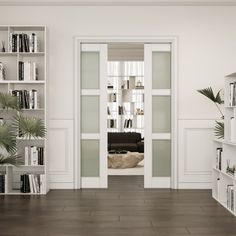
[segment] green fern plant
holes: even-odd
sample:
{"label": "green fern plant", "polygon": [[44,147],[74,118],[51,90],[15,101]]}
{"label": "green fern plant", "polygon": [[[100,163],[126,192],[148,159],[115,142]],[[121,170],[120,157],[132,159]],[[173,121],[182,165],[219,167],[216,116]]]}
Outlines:
{"label": "green fern plant", "polygon": [[41,138],[45,137],[46,133],[46,129],[44,124],[42,120],[38,118],[32,117],[26,117],[21,115],[14,117],[13,128],[14,126],[17,130],[18,128],[19,137],[27,138],[31,139],[32,138]]}
{"label": "green fern plant", "polygon": [[8,153],[14,154],[16,150],[16,135],[13,129],[9,125],[4,122],[4,123],[0,125],[0,146],[1,148],[5,148]]}
{"label": "green fern plant", "polygon": [[22,161],[20,160],[20,156],[16,155],[10,155],[5,157],[3,154],[0,154],[0,165],[17,165],[22,164]]}
{"label": "green fern plant", "polygon": [[[204,89],[198,90],[197,91],[212,101],[216,106],[221,115],[221,118],[223,121],[224,117],[222,110],[221,112],[220,105],[224,103],[223,99],[222,99],[220,94],[221,90],[218,91],[215,96],[212,88],[210,87]],[[224,122],[218,121],[214,121],[216,122],[215,129],[215,136],[219,138],[217,139],[223,139],[224,137]]]}
{"label": "green fern plant", "polygon": [[17,101],[17,97],[10,95],[12,94],[0,92],[0,105],[2,109],[7,109],[11,108],[12,109],[19,110],[18,102]]}

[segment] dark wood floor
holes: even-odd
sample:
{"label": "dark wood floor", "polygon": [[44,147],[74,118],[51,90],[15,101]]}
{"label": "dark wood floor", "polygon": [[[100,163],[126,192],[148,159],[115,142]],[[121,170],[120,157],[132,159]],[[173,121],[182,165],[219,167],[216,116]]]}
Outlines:
{"label": "dark wood floor", "polygon": [[0,235],[45,236],[45,235],[56,236],[73,236],[75,235],[88,236],[174,236],[196,235],[202,236],[206,235],[223,236],[236,236],[236,219],[215,201],[211,197],[211,192],[207,190],[165,190],[161,189],[157,190],[143,190],[143,177],[131,176],[116,177],[109,177],[109,190],[88,190],[74,191],[64,190],[52,191],[46,196],[0,196]]}

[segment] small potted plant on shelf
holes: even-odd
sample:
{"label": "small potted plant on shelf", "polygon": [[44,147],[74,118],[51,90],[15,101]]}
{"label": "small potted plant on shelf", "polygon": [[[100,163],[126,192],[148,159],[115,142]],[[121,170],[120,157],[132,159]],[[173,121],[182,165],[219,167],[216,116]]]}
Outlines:
{"label": "small potted plant on shelf", "polygon": [[219,139],[223,139],[224,137],[224,117],[223,112],[222,112],[220,107],[224,102],[222,98],[221,97],[221,90],[218,91],[215,96],[212,88],[210,87],[207,88],[199,90],[196,90],[200,93],[205,96],[213,102],[217,108],[218,112],[219,111],[221,118],[220,116],[221,121],[214,121],[216,122],[215,127],[215,136]]}
{"label": "small potted plant on shelf", "polygon": [[22,164],[21,157],[16,154],[17,148],[17,139],[20,138],[32,139],[43,138],[45,137],[46,131],[45,125],[41,119],[36,117],[27,117],[23,115],[19,107],[18,102],[16,97],[12,96],[8,93],[4,93],[0,92],[0,104],[1,112],[12,110],[17,112],[13,116],[6,121],[2,118],[0,118],[0,165],[17,165]]}

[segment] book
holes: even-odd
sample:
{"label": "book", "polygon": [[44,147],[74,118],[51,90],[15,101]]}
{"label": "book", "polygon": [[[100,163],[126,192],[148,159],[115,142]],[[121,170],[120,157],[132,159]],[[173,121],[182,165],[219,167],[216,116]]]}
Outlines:
{"label": "book", "polygon": [[236,119],[233,117],[231,117],[230,122],[230,138],[231,142],[236,142]]}
{"label": "book", "polygon": [[1,174],[0,172],[0,193],[5,193],[5,174]]}
{"label": "book", "polygon": [[30,155],[31,161],[31,165],[34,166],[38,165],[38,154],[37,147],[33,146],[31,146],[30,149],[31,150]]}
{"label": "book", "polygon": [[25,148],[25,165],[29,165],[29,161],[30,157],[29,148],[27,145]]}

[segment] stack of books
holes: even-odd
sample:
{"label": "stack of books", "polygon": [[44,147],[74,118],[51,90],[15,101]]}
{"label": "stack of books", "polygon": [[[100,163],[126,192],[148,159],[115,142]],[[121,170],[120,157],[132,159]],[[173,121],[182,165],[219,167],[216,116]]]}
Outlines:
{"label": "stack of books", "polygon": [[44,175],[26,174],[20,175],[21,185],[20,191],[23,193],[41,193],[42,191],[42,185],[44,177]]}
{"label": "stack of books", "polygon": [[35,33],[29,34],[21,33],[23,34],[10,33],[9,42],[9,52],[27,52],[34,53],[38,52],[38,39],[36,34]]}
{"label": "stack of books", "polygon": [[116,119],[108,119],[108,128],[116,128]]}
{"label": "stack of books", "polygon": [[38,109],[38,94],[37,90],[33,89],[31,91],[23,90],[11,90],[10,92],[12,96],[16,96],[17,97],[18,107],[22,109]]}
{"label": "stack of books", "polygon": [[5,193],[5,174],[1,174],[0,172],[0,193]]}
{"label": "stack of books", "polygon": [[38,70],[36,62],[24,61],[26,62],[20,61],[19,62],[19,68],[18,66],[19,74],[18,72],[19,78],[17,78],[21,81],[29,81],[34,80],[32,81],[38,80]]}
{"label": "stack of books", "polygon": [[35,166],[40,165],[44,165],[44,148],[42,147],[30,146],[26,146],[25,149],[25,165],[30,165]]}

